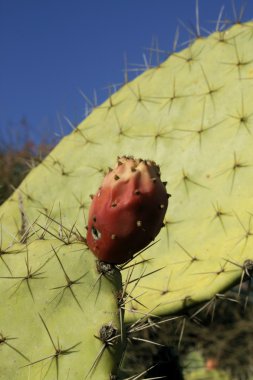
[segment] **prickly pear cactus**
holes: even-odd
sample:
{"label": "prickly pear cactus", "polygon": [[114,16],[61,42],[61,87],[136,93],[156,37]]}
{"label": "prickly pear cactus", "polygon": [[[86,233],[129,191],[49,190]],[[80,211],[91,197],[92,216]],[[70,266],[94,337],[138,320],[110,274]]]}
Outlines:
{"label": "prickly pear cactus", "polygon": [[93,198],[89,213],[89,217],[87,231],[87,245],[100,260],[116,264],[121,264],[131,260],[136,253],[145,247],[154,240],[162,227],[164,218],[168,204],[169,194],[166,193],[165,185],[160,178],[160,168],[153,162],[126,156],[118,158],[115,168],[111,170],[105,177],[97,193]]}
{"label": "prickly pear cactus", "polygon": [[116,292],[120,292],[121,282],[119,273],[114,269],[99,272],[93,259],[82,244],[64,245],[56,239],[36,240],[29,244],[15,244],[2,253],[1,257],[0,278],[1,289],[0,306],[0,379],[26,380],[31,379],[108,379],[116,372],[123,346],[122,341]]}
{"label": "prickly pear cactus", "polygon": [[[76,298],[68,287],[57,307],[64,308],[66,294],[70,301],[57,322],[50,300],[51,290],[64,286],[64,272],[51,246],[51,239],[59,243],[59,257],[67,271],[73,270],[71,279],[80,279],[88,269],[91,283],[96,278],[89,272],[94,266],[95,259],[84,243],[90,203],[89,195],[96,193],[108,166],[113,166],[116,156],[131,155],[150,159],[160,165],[163,180],[168,182],[167,189],[172,196],[164,222],[165,226],[159,235],[156,243],[139,255],[134,265],[121,265],[127,297],[125,305],[126,322],[149,316],[174,314],[194,305],[217,298],[224,291],[252,274],[252,223],[253,207],[252,188],[253,152],[252,147],[253,115],[252,108],[253,74],[253,23],[237,24],[227,31],[216,32],[207,38],[199,38],[185,50],[174,53],[160,65],[147,71],[131,82],[127,83],[87,117],[69,136],[65,137],[47,158],[29,174],[23,183],[0,209],[1,231],[1,272],[0,285],[2,294],[0,319],[1,331],[0,372],[11,370],[5,355],[11,351],[18,368],[24,366],[25,371],[46,371],[44,378],[50,378],[44,364],[61,379],[61,365],[70,368],[70,359],[76,360],[80,352],[90,358],[89,369],[102,343],[95,339],[98,326],[111,323],[113,312],[104,303],[103,293],[110,298],[113,291],[100,286],[101,295],[92,298],[93,307],[87,299],[87,289],[80,296],[78,285]],[[75,255],[66,251],[75,251],[76,243],[84,250],[89,264],[79,265],[85,259],[80,257],[73,268],[72,260]],[[50,269],[53,281],[44,286],[41,278],[35,281],[29,276],[41,277],[53,261],[57,269]],[[95,343],[77,345],[80,341],[84,342],[87,331],[78,324],[87,320],[91,322],[86,328]],[[25,249],[36,248],[31,260],[35,260],[31,273],[27,275],[28,257]],[[92,320],[98,309],[101,316],[94,331]],[[37,306],[38,295],[42,290],[39,285],[47,289],[46,295],[41,295],[43,301]],[[32,325],[30,339],[23,329]],[[49,253],[49,263],[42,255],[43,250]],[[31,311],[31,316],[26,320],[23,315]],[[75,310],[80,315],[70,320]],[[76,332],[72,335],[68,334],[70,327]],[[57,347],[62,344],[61,356]],[[14,295],[9,293],[14,284]],[[50,276],[45,272],[46,282]],[[88,314],[81,314],[82,308]],[[116,319],[111,325],[117,325]]]}

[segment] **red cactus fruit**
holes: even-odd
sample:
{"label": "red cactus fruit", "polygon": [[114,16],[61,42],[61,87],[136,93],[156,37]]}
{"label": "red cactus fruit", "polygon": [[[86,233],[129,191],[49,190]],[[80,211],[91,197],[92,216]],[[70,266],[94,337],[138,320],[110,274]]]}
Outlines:
{"label": "red cactus fruit", "polygon": [[164,216],[167,209],[169,195],[166,191],[166,183],[161,181],[160,176],[160,169],[153,161],[124,157],[119,158],[116,167],[107,174],[104,178],[101,186],[95,196],[92,197],[92,203],[89,211],[89,215],[86,240],[88,245],[91,250],[99,260],[115,264],[120,264],[125,262],[132,258],[134,254],[149,244],[157,235],[163,225]]}

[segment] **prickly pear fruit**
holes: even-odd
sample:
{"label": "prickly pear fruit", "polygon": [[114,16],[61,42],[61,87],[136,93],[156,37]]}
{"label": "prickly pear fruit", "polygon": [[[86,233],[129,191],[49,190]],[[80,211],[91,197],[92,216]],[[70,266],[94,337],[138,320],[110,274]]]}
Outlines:
{"label": "prickly pear fruit", "polygon": [[125,157],[118,158],[117,166],[107,174],[104,178],[101,186],[95,196],[92,197],[92,203],[89,212],[87,239],[87,244],[94,254],[102,261],[109,262],[115,264],[121,264],[131,259],[135,253],[142,249],[154,239],[163,225],[163,221],[167,208],[169,195],[166,191],[166,183],[161,181],[160,176],[160,168],[152,161],[123,156]]}

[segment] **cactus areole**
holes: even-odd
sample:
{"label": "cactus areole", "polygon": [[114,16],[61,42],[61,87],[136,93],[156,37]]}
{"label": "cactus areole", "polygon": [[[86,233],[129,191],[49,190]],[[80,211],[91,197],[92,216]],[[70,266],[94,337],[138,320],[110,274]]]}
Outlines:
{"label": "cactus areole", "polygon": [[167,208],[169,195],[166,191],[166,183],[161,181],[159,165],[152,161],[123,156],[125,157],[119,157],[115,169],[110,169],[108,174],[104,178],[102,184],[97,193],[92,198],[92,203],[89,212],[87,239],[88,246],[98,259],[107,262],[114,264],[121,264],[131,259],[133,255],[149,244],[157,235],[163,225],[164,218]]}

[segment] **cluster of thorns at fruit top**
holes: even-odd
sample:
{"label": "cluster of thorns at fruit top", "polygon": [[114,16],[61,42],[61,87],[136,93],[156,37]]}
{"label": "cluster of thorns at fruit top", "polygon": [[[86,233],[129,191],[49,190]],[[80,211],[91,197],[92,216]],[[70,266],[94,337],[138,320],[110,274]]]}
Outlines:
{"label": "cluster of thorns at fruit top", "polygon": [[99,260],[115,264],[121,264],[133,258],[134,254],[142,249],[155,239],[160,230],[164,226],[163,221],[167,208],[170,195],[166,191],[166,182],[162,182],[160,176],[160,167],[153,161],[149,160],[137,159],[128,156],[118,157],[117,163],[114,169],[110,169],[108,174],[104,178],[100,187],[97,192],[92,198],[89,214],[86,240],[88,245],[91,250]]}

